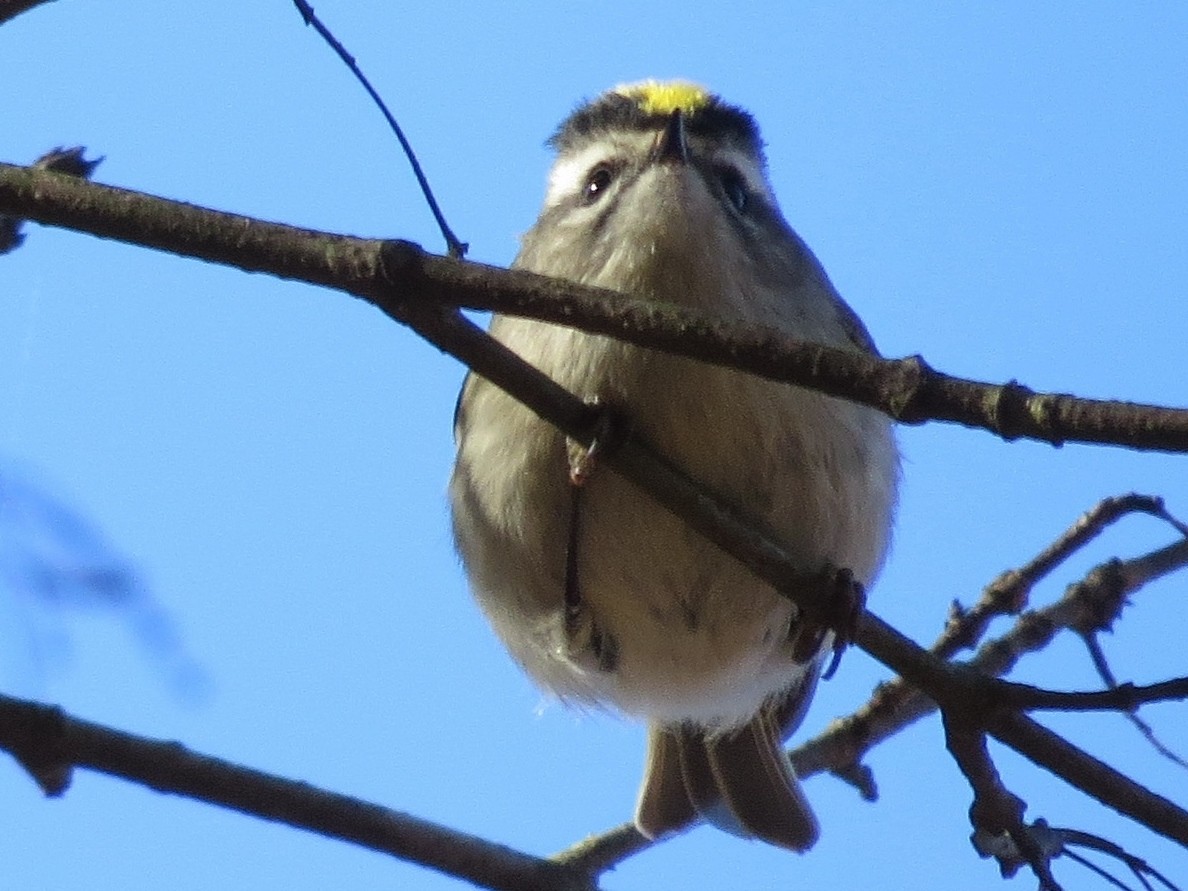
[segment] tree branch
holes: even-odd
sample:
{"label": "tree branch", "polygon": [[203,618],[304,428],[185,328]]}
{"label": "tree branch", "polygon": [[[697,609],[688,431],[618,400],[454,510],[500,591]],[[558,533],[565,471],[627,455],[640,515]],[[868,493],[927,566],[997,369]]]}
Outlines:
{"label": "tree branch", "polygon": [[1004,682],[999,688],[999,695],[1004,705],[1025,711],[1045,709],[1068,711],[1099,711],[1106,710],[1130,712],[1142,705],[1157,702],[1188,699],[1188,676],[1149,685],[1121,684],[1106,690],[1096,691],[1056,691],[1039,688],[1029,685]]}
{"label": "tree branch", "polygon": [[563,324],[803,386],[874,407],[907,425],[940,420],[991,431],[1008,440],[1026,438],[1052,443],[1077,442],[1120,445],[1141,450],[1188,452],[1188,410],[1035,392],[1013,381],[1000,385],[964,380],[934,371],[919,356],[893,361],[795,340],[769,328],[742,325],[517,270],[508,270],[431,255],[409,242],[381,242],[305,230],[209,210],[138,193],[80,182],[0,163],[0,212],[215,262],[349,291],[398,318],[415,306],[455,306],[512,313]]}
{"label": "tree branch", "polygon": [[50,796],[62,794],[69,783],[70,767],[83,767],[138,783],[154,790],[178,794],[384,852],[497,891],[596,891],[596,883],[587,870],[545,860],[418,818],[357,799],[189,751],[178,743],[155,741],[71,717],[59,709],[0,695],[0,746],[14,754]]}
{"label": "tree branch", "polygon": [[0,26],[20,14],[52,0],[0,0]]}
{"label": "tree branch", "polygon": [[[903,679],[897,678],[879,686],[869,701],[850,715],[833,722],[826,731],[796,748],[791,754],[797,774],[802,777],[825,771],[836,774],[851,771],[871,748],[910,724],[936,710],[936,703]],[[1009,672],[1025,654],[1043,649],[1061,629],[1075,629],[1087,614],[1100,615],[1099,592],[1090,585],[1081,583],[1071,586],[1059,600],[1043,608],[1026,613],[1005,634],[982,645],[966,666],[987,676],[998,676]],[[949,628],[929,652],[939,655],[948,649]],[[1137,586],[1116,597],[1113,604],[1118,612]],[[1183,699],[1183,689],[1179,680],[1167,682],[1173,694]],[[997,596],[997,582],[989,586],[980,603]],[[1161,683],[1150,687],[1155,697],[1170,689]],[[1118,707],[1109,693],[1102,693],[1107,707]],[[1129,562],[1146,564],[1146,555]],[[1076,694],[1052,694],[1057,697]]]}
{"label": "tree branch", "polygon": [[1044,891],[1062,891],[1050,872],[1049,858],[1027,829],[1022,819],[1027,805],[1004,786],[989,754],[984,733],[978,723],[968,723],[958,716],[958,708],[942,716],[946,746],[973,790],[974,798],[969,813],[980,846],[984,848],[1009,838],[1015,850],[1031,867]]}

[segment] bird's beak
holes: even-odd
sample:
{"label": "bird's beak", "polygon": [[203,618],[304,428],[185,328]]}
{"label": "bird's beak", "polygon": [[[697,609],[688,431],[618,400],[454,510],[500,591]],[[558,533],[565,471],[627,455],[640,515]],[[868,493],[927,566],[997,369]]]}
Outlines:
{"label": "bird's beak", "polygon": [[677,163],[684,164],[689,161],[688,147],[686,137],[683,113],[680,108],[675,108],[671,114],[664,128],[658,136],[652,152],[652,161],[659,163]]}

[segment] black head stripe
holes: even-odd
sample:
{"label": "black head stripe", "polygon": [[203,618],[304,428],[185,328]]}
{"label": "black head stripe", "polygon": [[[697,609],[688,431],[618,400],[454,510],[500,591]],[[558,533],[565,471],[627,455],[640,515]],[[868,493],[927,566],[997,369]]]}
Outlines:
{"label": "black head stripe", "polygon": [[[669,118],[669,112],[645,110],[636,98],[613,90],[580,106],[567,118],[549,140],[551,146],[562,153],[610,132],[633,131],[646,132],[659,130]],[[691,136],[730,141],[743,150],[757,155],[761,154],[762,142],[757,125],[751,115],[742,109],[724,102],[711,94],[703,104],[685,111],[686,132]]]}

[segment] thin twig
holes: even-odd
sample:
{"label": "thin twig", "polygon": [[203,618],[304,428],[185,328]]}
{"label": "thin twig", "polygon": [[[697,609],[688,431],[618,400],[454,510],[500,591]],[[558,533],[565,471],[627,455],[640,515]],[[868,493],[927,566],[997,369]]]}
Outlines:
{"label": "thin twig", "polygon": [[1026,606],[1031,589],[1115,522],[1133,513],[1144,513],[1164,519],[1180,530],[1180,526],[1167,512],[1161,498],[1135,493],[1105,498],[1080,517],[1053,542],[1023,566],[1003,573],[987,586],[976,604],[966,611],[955,603],[952,617],[941,635],[929,651],[943,659],[952,658],[958,651],[976,646],[992,619],[1004,615],[1017,615]]}
{"label": "thin twig", "polygon": [[1060,630],[1068,628],[1082,635],[1087,628],[1107,626],[1116,621],[1131,594],[1148,584],[1188,565],[1188,540],[1180,540],[1168,546],[1129,560],[1110,559],[1094,567],[1080,580],[1068,586],[1064,595],[1050,607],[1024,613],[1010,630],[1000,637],[981,646],[968,664],[984,674],[999,676],[1011,670],[1023,654],[1036,651],[1047,645]]}
{"label": "thin twig", "polygon": [[1161,741],[1152,727],[1136,713],[1126,714],[1127,719],[1131,722],[1152,748],[1161,756],[1172,763],[1183,769],[1188,769],[1188,761]]}
{"label": "thin twig", "polygon": [[1144,704],[1188,698],[1188,677],[1142,686],[1124,682],[1102,691],[1054,691],[1023,684],[1001,681],[996,684],[994,695],[1004,706],[1021,710],[1102,711],[1107,710],[1129,712]]}
{"label": "thin twig", "polygon": [[[1152,727],[1135,712],[1129,712],[1126,717],[1158,754],[1181,768],[1188,769],[1188,762],[1160,740]],[[1098,632],[1090,632],[1081,635],[1095,669],[1108,687],[1112,689],[1119,685],[1101,647]]]}
{"label": "thin twig", "polygon": [[1184,846],[1188,846],[1188,812],[1173,802],[1129,778],[1109,765],[1083,751],[1047,728],[1024,716],[1004,712],[990,718],[988,728],[990,735],[1019,752],[1030,760],[1091,797],[1130,817],[1142,825]]}
{"label": "thin twig", "polygon": [[293,0],[307,26],[312,26],[347,66],[380,110],[399,142],[416,178],[420,188],[446,243],[448,256],[457,259],[463,259],[469,246],[458,239],[445,219],[411,144],[385,102],[360,69],[355,58],[317,17],[311,5],[305,0]]}
{"label": "thin twig", "polygon": [[[1104,616],[1112,620],[1139,587],[1188,564],[1188,550],[1181,541],[1170,546],[1172,561],[1166,548],[1124,563],[1114,572],[1130,580],[1124,590],[1112,585],[1107,592],[1087,582],[1110,576],[1100,566],[1090,571],[1083,582],[1070,586],[1056,603],[1023,614],[1006,633],[981,645],[967,666],[987,676],[1000,676],[1010,671],[1024,654],[1044,648],[1061,629],[1081,629],[1090,619],[1099,623]],[[868,702],[850,715],[836,721],[823,733],[798,747],[791,755],[798,774],[804,776],[825,770],[859,788],[864,797],[872,797],[873,781],[859,765],[869,748],[936,710],[936,703],[900,677],[879,685]],[[1030,584],[1056,565],[1052,558],[1058,552],[1068,557],[1067,545],[1075,540],[1087,544],[1086,529],[1098,527],[1107,517],[1123,515],[1118,511],[1125,505],[1136,508],[1154,503],[1145,496],[1130,495],[1106,500],[1083,516],[1050,547],[1019,569],[1006,573],[986,588],[977,605],[950,623],[930,650],[936,655],[956,653],[955,641],[962,641],[965,647],[979,639],[997,603],[1014,601],[1018,591],[1030,590]],[[1003,580],[1020,580],[1013,594]]]}
{"label": "thin twig", "polygon": [[[1132,891],[1129,887],[1106,870],[1076,852],[1067,851],[1064,855],[1096,875],[1114,887],[1126,891]],[[1140,876],[1143,885],[1146,891],[1153,891],[1150,885]]]}
{"label": "thin twig", "polygon": [[[1074,857],[1070,847],[1074,845],[1091,849],[1117,860],[1125,865],[1139,880],[1145,888],[1151,891],[1152,887],[1146,877],[1152,877],[1170,891],[1180,891],[1179,887],[1141,858],[1131,854],[1115,843],[1096,835],[1082,831],[1064,828],[1051,830],[1060,833],[1063,840],[1064,849],[1062,853],[1066,856]],[[1078,856],[1074,858],[1084,865],[1089,865],[1087,860]]]}
{"label": "thin twig", "polygon": [[[975,605],[967,609],[954,602],[947,623],[929,651],[938,658],[950,659],[962,650],[977,646],[995,617],[1017,614],[1025,607],[1033,587],[1112,524],[1131,513],[1144,513],[1164,518],[1180,529],[1157,497],[1132,493],[1104,499],[1070,525],[1058,538],[1021,567],[1004,572],[987,586]],[[900,677],[880,685],[865,705],[838,721],[818,737],[800,746],[792,755],[800,776],[826,769],[837,778],[856,788],[865,800],[877,799],[877,789],[871,771],[859,762],[867,747],[936,710],[933,702]],[[1008,644],[1012,637],[1005,637],[987,649],[999,657],[993,664],[985,653],[973,663],[979,670],[994,675],[1005,673],[1022,652],[1035,649],[1037,645],[1020,648]],[[1066,626],[1050,608],[1030,617],[1020,625],[1050,628],[1054,631]],[[1007,661],[1001,658],[1004,652],[1016,652],[1016,657]]]}

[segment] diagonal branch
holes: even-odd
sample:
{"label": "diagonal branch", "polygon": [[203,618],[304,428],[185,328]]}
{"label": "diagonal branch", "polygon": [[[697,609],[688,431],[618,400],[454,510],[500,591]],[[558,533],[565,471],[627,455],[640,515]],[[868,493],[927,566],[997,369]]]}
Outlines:
{"label": "diagonal branch", "polygon": [[406,157],[423,196],[446,242],[448,255],[459,259],[465,256],[468,245],[460,241],[448,224],[434,194],[413,147],[385,102],[362,71],[354,57],[321,21],[310,4],[304,0],[293,0],[306,25],[313,27],[354,75],[378,108],[396,137]]}
{"label": "diagonal branch", "polygon": [[877,408],[904,424],[944,421],[992,431],[1006,439],[1028,438],[1051,443],[1077,442],[1120,445],[1141,450],[1188,452],[1188,410],[1035,392],[1013,381],[1000,385],[965,380],[934,371],[918,356],[893,361],[790,339],[768,328],[742,325],[541,276],[430,255],[409,242],[381,242],[305,230],[213,211],[134,192],[89,184],[0,163],[0,210],[43,222],[215,262],[349,291],[395,316],[415,305],[488,309],[547,320],[811,388]]}
{"label": "diagonal branch", "polygon": [[147,739],[74,718],[55,708],[0,695],[0,747],[11,751],[31,772],[49,795],[61,794],[68,784],[70,767],[79,766],[126,779],[156,790],[178,794],[384,852],[497,891],[598,891],[589,871],[545,860],[418,818],[354,798],[189,751],[180,744]]}
{"label": "diagonal branch", "polygon": [[0,0],[0,26],[20,14],[52,0]]}
{"label": "diagonal branch", "polygon": [[1156,832],[1184,846],[1188,846],[1188,813],[1174,803],[1129,778],[1098,759],[1070,744],[1054,732],[1021,715],[1004,712],[987,722],[989,734],[1088,795],[1110,806]]}
{"label": "diagonal branch", "polygon": [[[1100,566],[1083,582],[1069,588],[1060,600],[1043,608],[1023,613],[1009,632],[982,645],[968,665],[987,676],[1005,675],[1024,654],[1043,648],[1062,629],[1076,629],[1116,617],[1126,602],[1126,597],[1144,585],[1188,564],[1188,552],[1183,541],[1117,565],[1109,577],[1128,579],[1125,587],[1114,584],[1102,590],[1101,582],[1107,574]],[[956,603],[942,633],[929,650],[937,658],[950,659],[961,650],[977,646],[994,617],[1020,614],[1034,586],[1112,523],[1131,513],[1145,513],[1165,519],[1180,532],[1181,524],[1168,514],[1158,498],[1133,493],[1104,499],[1022,567],[1006,571],[988,585],[977,602],[967,610]],[[798,775],[805,776],[825,770],[858,787],[866,799],[878,797],[871,777],[861,764],[863,754],[879,742],[937,709],[934,702],[900,677],[880,685],[869,701],[850,715],[834,722],[825,732],[798,747],[792,754]],[[1168,560],[1168,551],[1180,560]]]}
{"label": "diagonal branch", "polygon": [[1162,519],[1183,535],[1187,535],[1182,524],[1168,512],[1160,498],[1136,493],[1106,498],[1083,515],[1051,544],[1020,568],[1006,571],[989,584],[975,605],[967,610],[956,604],[941,638],[932,645],[931,652],[942,658],[950,658],[963,649],[973,647],[985,632],[991,620],[1001,615],[1018,615],[1027,604],[1031,590],[1059,566],[1103,532],[1107,527],[1129,514],[1142,513]]}

